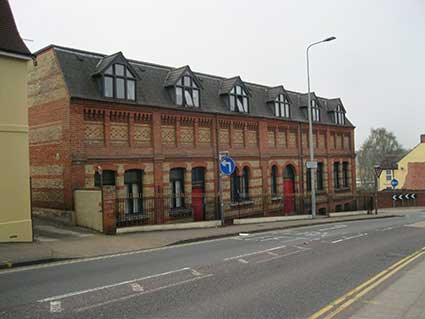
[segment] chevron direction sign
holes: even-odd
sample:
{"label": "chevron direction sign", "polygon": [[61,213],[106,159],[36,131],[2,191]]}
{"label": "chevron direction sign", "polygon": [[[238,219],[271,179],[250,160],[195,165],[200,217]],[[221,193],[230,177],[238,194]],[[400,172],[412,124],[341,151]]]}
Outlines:
{"label": "chevron direction sign", "polygon": [[396,194],[392,196],[392,198],[394,201],[399,200],[403,200],[416,199],[416,195],[415,193],[412,193],[408,194],[404,194],[396,195]]}

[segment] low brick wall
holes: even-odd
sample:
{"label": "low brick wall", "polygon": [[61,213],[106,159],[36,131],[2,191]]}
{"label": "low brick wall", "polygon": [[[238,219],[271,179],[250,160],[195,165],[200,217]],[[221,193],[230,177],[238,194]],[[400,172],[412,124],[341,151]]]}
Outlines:
{"label": "low brick wall", "polygon": [[[396,190],[392,191],[382,191],[378,192],[378,208],[404,207],[408,207],[425,206],[425,190]],[[393,195],[405,195],[408,194],[415,194],[417,198],[413,199],[405,199],[401,200],[397,199],[395,202],[393,199]]]}

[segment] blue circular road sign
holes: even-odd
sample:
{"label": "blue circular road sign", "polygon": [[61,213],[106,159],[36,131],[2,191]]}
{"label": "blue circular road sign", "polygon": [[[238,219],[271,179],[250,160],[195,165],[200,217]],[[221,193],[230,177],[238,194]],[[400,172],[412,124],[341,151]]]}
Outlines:
{"label": "blue circular road sign", "polygon": [[235,170],[235,163],[233,159],[229,157],[223,157],[220,162],[220,172],[226,175],[231,175]]}
{"label": "blue circular road sign", "polygon": [[395,188],[398,184],[398,180],[396,179],[392,179],[391,183],[392,187],[394,187]]}

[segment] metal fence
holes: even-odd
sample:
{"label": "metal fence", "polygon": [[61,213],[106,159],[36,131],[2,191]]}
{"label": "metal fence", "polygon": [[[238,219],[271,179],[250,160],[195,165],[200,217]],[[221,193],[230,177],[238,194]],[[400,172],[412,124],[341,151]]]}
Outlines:
{"label": "metal fence", "polygon": [[[138,198],[118,198],[116,211],[117,221],[117,227],[136,225],[145,225],[186,222],[212,220],[216,220],[220,219],[219,211],[220,204],[220,200],[218,196],[214,194],[190,194],[177,197],[169,196],[162,196]],[[231,223],[233,219],[256,217],[283,216],[299,215],[311,213],[309,194],[303,195],[294,195],[285,197],[268,194],[261,195],[250,196],[234,203],[228,198],[224,198],[224,215],[226,223]],[[322,210],[322,206],[328,206],[329,196],[318,196],[318,214],[327,215],[328,209]],[[350,200],[350,209],[353,206]],[[347,209],[347,207],[343,207],[342,210]]]}

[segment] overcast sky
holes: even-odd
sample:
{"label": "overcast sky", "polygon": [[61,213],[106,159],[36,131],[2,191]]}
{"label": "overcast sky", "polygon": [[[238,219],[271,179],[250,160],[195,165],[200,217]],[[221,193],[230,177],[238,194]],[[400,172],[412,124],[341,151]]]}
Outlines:
{"label": "overcast sky", "polygon": [[425,132],[425,105],[423,96],[425,89],[425,0],[322,0],[318,1],[288,0],[263,1],[240,0],[218,0],[214,1],[186,0],[175,1],[155,0],[71,0],[9,0],[22,37],[34,40],[26,43],[33,52],[49,44],[55,44],[108,54],[120,51],[128,58],[177,67],[188,64],[195,71],[228,77],[239,75],[245,81],[274,86],[283,84],[286,89],[307,92],[305,57],[305,49],[308,44],[330,36],[336,36],[337,40],[314,47],[311,51],[311,80],[312,90],[322,97],[341,97],[349,118],[356,126],[356,146],[360,146],[369,133],[370,128],[383,127],[393,131],[404,147],[411,147],[418,143],[420,134]]}

